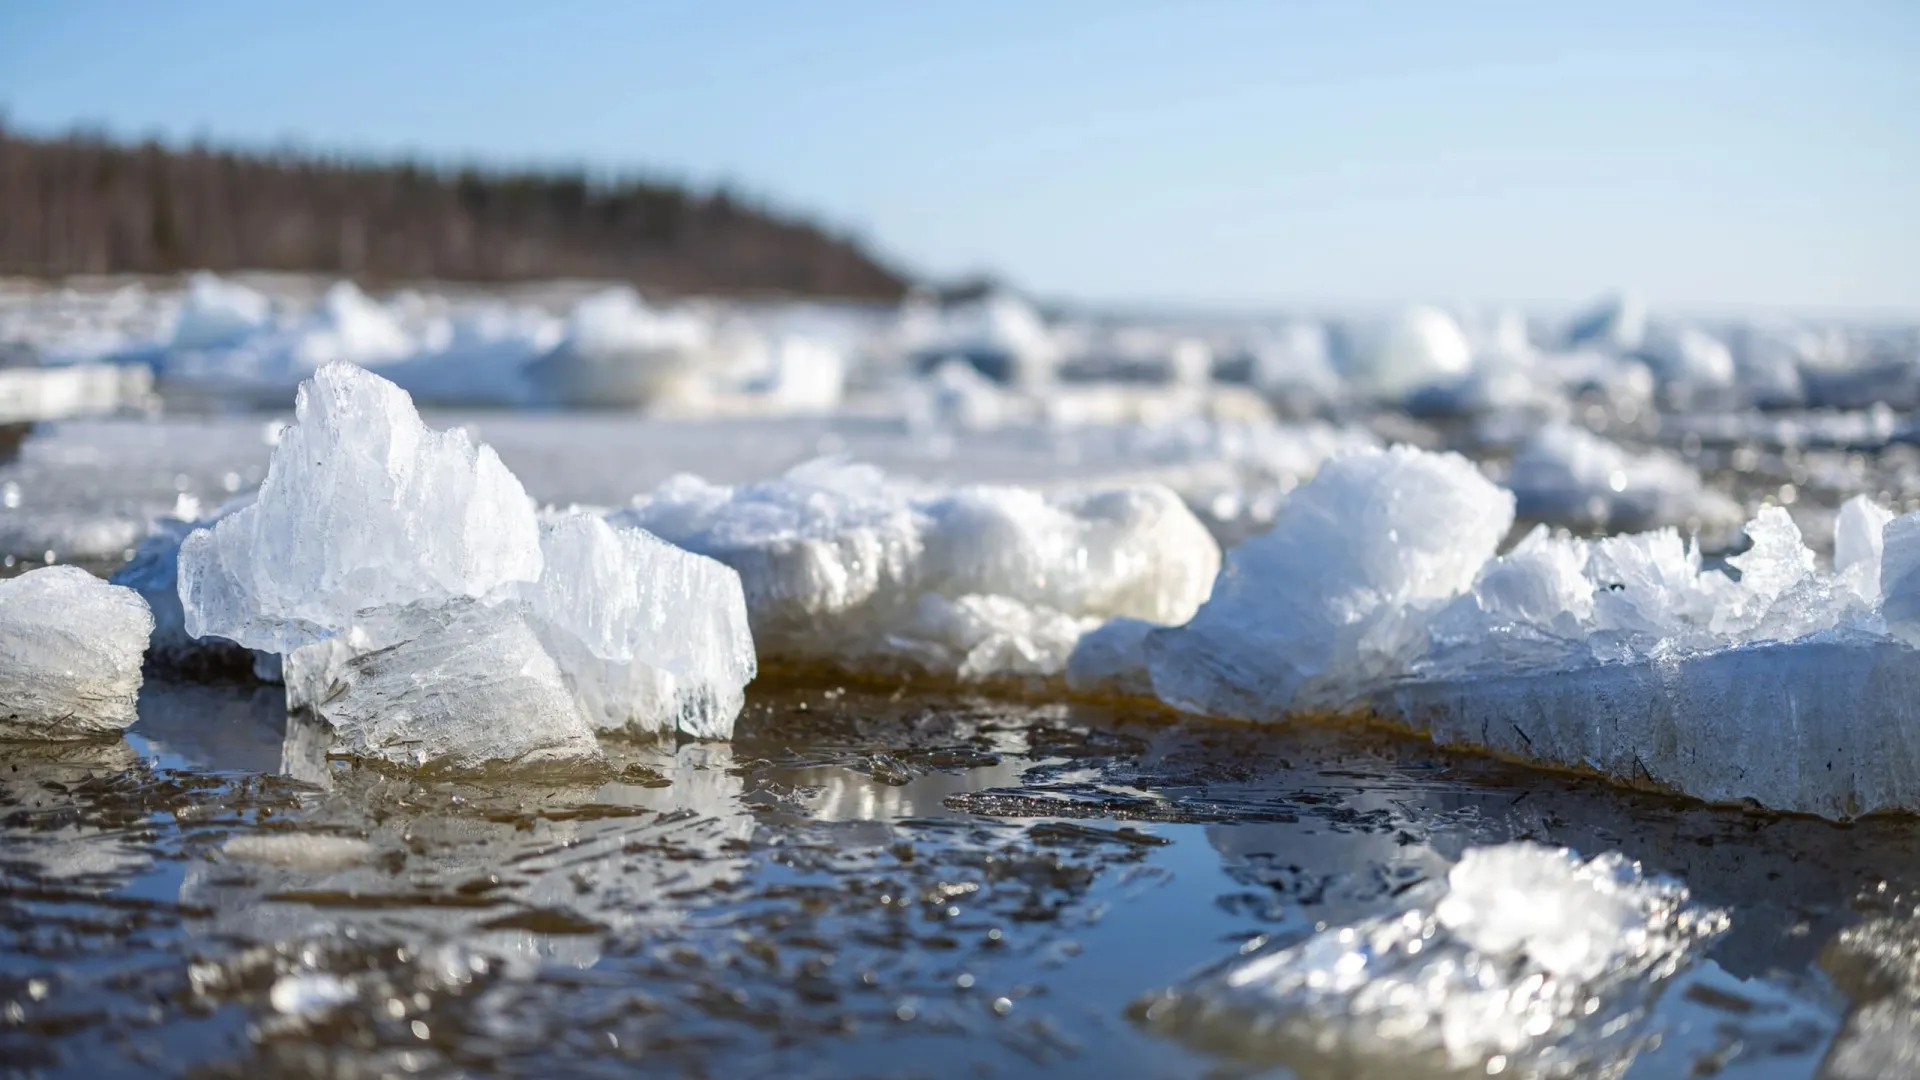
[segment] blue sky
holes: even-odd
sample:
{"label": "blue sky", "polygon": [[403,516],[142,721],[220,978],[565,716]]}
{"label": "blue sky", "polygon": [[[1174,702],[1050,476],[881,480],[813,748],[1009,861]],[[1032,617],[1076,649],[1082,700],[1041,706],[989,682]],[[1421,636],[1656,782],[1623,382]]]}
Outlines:
{"label": "blue sky", "polygon": [[1673,308],[1920,309],[1920,2],[1770,3],[1192,2],[633,2],[94,2],[0,4],[0,104],[14,126],[43,131],[89,121],[116,133],[463,159],[641,168],[706,184],[724,180],[857,231],[906,265],[939,275],[987,268],[1051,297],[1258,307],[1386,301],[1571,301],[1623,286]]}

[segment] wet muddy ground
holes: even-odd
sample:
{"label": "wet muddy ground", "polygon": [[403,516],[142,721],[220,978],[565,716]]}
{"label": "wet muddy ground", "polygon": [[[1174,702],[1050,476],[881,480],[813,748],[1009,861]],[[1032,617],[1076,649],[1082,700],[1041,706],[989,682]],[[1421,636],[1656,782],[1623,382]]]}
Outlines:
{"label": "wet muddy ground", "polygon": [[[731,744],[616,743],[613,776],[506,782],[405,778],[315,756],[303,725],[289,727],[277,688],[150,682],[130,735],[108,744],[0,748],[0,1070],[25,1075],[369,1076],[373,1075],[1012,1076],[1334,1075],[1308,1061],[1252,1060],[1157,1029],[1138,1004],[1150,994],[1249,948],[1396,908],[1470,846],[1525,837],[1594,853],[1618,848],[1732,913],[1732,930],[1659,998],[1644,1045],[1618,1063],[1627,1077],[1840,1075],[1865,1045],[1857,1030],[1900,1002],[1917,932],[1900,898],[1920,882],[1920,832],[1910,820],[1871,820],[1849,826],[1712,808],[1439,750],[1383,733],[1304,725],[1257,729],[1189,720],[1145,709],[1018,702],[823,684],[758,685]],[[1875,938],[1871,963],[1831,947],[1847,928]]]}

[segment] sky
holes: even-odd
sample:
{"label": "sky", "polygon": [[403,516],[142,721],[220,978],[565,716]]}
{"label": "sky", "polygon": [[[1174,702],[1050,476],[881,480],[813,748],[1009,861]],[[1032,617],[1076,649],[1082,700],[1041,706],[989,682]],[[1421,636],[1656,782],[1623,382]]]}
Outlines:
{"label": "sky", "polygon": [[1920,311],[1920,1],[1580,3],[1352,2],[749,0],[399,3],[67,0],[0,5],[0,107],[12,128],[54,132],[85,123],[115,135],[509,164],[538,163],[641,170],[706,186],[723,182],[856,233],[901,266],[931,277],[986,271],[1050,299],[1231,308],[1404,302],[1571,302],[1623,288],[1669,308]]}

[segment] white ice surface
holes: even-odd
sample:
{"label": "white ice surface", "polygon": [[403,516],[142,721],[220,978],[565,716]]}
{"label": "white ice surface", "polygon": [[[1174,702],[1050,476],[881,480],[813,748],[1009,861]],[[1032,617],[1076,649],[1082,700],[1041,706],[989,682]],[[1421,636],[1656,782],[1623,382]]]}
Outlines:
{"label": "white ice surface", "polygon": [[1022,488],[984,486],[922,489],[889,481],[878,469],[819,461],[765,483],[727,488],[686,476],[669,482],[611,518],[641,527],[673,543],[722,561],[740,572],[762,658],[857,668],[906,668],[971,678],[1060,674],[1079,635],[1105,618],[1127,616],[1164,624],[1185,621],[1205,597],[1219,562],[1218,545],[1175,495],[1157,485],[1048,495]]}
{"label": "white ice surface", "polygon": [[71,739],[116,735],[136,720],[136,701],[142,680],[141,659],[154,622],[145,604],[133,590],[109,584],[76,567],[46,567],[0,582],[0,738]]}
{"label": "white ice surface", "polygon": [[1513,519],[1513,496],[1489,483],[1467,459],[1398,447],[1386,451],[1363,451],[1335,459],[1295,492],[1271,530],[1233,549],[1207,603],[1187,625],[1150,635],[1145,650],[1153,686],[1162,699],[1183,709],[1221,715],[1266,720],[1294,710],[1343,707],[1356,689],[1398,675],[1423,651],[1426,618],[1468,585],[1505,535]]}

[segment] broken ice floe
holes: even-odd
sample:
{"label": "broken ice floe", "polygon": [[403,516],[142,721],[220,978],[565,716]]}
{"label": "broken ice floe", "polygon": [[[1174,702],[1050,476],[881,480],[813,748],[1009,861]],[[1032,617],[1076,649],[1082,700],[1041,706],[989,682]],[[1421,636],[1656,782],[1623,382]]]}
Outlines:
{"label": "broken ice floe", "polygon": [[1215,715],[1267,719],[1298,709],[1340,708],[1356,689],[1397,675],[1420,649],[1425,616],[1470,584],[1507,532],[1513,519],[1513,496],[1490,483],[1464,458],[1397,447],[1388,451],[1361,451],[1332,461],[1294,494],[1271,531],[1232,549],[1208,600],[1186,626],[1145,635],[1139,660],[1159,697],[1179,707]]}
{"label": "broken ice floe", "polygon": [[1439,886],[1405,910],[1322,931],[1295,946],[1258,948],[1144,1002],[1137,1013],[1147,1028],[1200,1049],[1264,1065],[1283,1064],[1305,1077],[1504,1075],[1526,1078],[1611,1074],[1628,1064],[1646,1039],[1649,1012],[1664,988],[1728,924],[1723,913],[1689,903],[1688,891],[1678,882],[1644,876],[1637,865],[1615,852],[1584,861],[1573,852],[1524,842],[1469,850]]}
{"label": "broken ice floe", "polygon": [[1580,529],[1637,531],[1666,526],[1689,526],[1696,532],[1725,530],[1740,523],[1741,509],[1724,493],[1705,487],[1698,472],[1676,456],[1657,449],[1639,454],[1569,423],[1553,423],[1536,432],[1514,458],[1504,482],[1516,495],[1518,516],[1524,520],[1545,521]]}
{"label": "broken ice floe", "polygon": [[604,522],[566,514],[542,527],[532,501],[494,453],[461,431],[429,432],[400,388],[362,369],[334,363],[300,388],[294,425],[282,434],[258,498],[185,537],[179,551],[179,588],[185,633],[284,656],[289,706],[328,720],[346,751],[412,766],[464,770],[498,764],[563,765],[600,760],[594,729],[676,730],[707,737],[728,735],[755,667],[737,575],[724,567]]}
{"label": "broken ice floe", "polygon": [[1207,595],[1220,559],[1217,543],[1175,494],[1157,485],[1049,495],[1028,489],[984,486],[922,492],[891,481],[874,468],[823,461],[802,466],[774,481],[731,488],[679,477],[611,517],[734,567],[743,579],[756,644],[769,660],[870,670],[913,670],[968,679],[1058,675],[1080,636],[1107,618],[1126,617],[1164,625],[1187,620]]}
{"label": "broken ice floe", "polygon": [[145,603],[132,590],[111,585],[76,567],[46,567],[0,582],[0,738],[71,739],[117,734],[135,721],[142,658],[153,623]]}
{"label": "broken ice floe", "polygon": [[1187,626],[1146,631],[1124,624],[1090,635],[1070,668],[1080,689],[1127,693],[1148,684],[1161,700],[1191,711],[1263,721],[1303,712],[1372,714],[1457,746],[1486,749],[1541,763],[1587,769],[1704,798],[1843,818],[1885,809],[1920,809],[1920,748],[1908,706],[1920,684],[1920,514],[1898,519],[1860,498],[1836,518],[1835,569],[1823,569],[1784,510],[1768,507],[1747,529],[1752,548],[1729,561],[1734,573],[1703,568],[1698,551],[1670,530],[1589,541],[1537,529],[1506,555],[1491,557],[1512,516],[1510,497],[1487,483],[1462,459],[1398,448],[1336,460],[1296,493],[1271,532],[1231,552],[1212,597]]}

